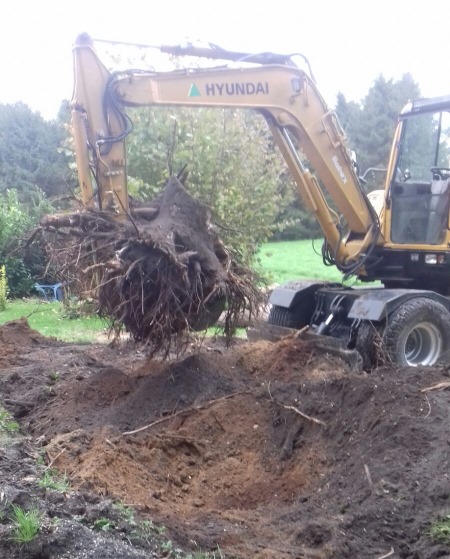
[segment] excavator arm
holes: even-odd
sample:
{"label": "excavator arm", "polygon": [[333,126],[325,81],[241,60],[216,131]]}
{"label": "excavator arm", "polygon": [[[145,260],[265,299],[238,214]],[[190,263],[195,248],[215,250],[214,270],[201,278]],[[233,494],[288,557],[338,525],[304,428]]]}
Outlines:
{"label": "excavator arm", "polygon": [[[329,110],[312,77],[292,63],[290,58],[279,55],[247,55],[214,48],[188,53],[215,58],[237,60],[237,56],[246,63],[251,62],[252,66],[240,67],[225,66],[202,69],[188,69],[166,72],[131,70],[111,74],[99,58],[89,37],[81,34],[74,47],[75,87],[71,106],[78,168],[84,203],[88,206],[97,203],[101,209],[113,211],[123,219],[128,212],[125,138],[133,129],[125,108],[160,105],[254,109],[262,114],[294,178],[305,206],[314,213],[323,231],[332,261],[342,272],[351,273],[361,268],[374,246],[382,241],[377,216],[361,187],[348,149],[346,139],[335,114]],[[327,190],[336,210],[330,208],[320,184]],[[304,157],[309,162],[314,174],[304,166]]]}

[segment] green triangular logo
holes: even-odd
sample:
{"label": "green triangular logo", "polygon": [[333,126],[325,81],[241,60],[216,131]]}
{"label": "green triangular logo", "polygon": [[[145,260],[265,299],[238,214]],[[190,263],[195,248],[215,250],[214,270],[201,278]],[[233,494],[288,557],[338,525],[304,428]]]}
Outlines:
{"label": "green triangular logo", "polygon": [[192,97],[196,97],[201,96],[201,94],[197,86],[193,83],[192,83],[189,90],[188,96]]}

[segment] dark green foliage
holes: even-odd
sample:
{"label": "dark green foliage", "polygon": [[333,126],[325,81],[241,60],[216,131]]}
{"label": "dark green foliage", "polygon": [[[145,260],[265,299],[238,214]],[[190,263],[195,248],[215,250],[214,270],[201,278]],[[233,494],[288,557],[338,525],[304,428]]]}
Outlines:
{"label": "dark green foliage", "polygon": [[20,250],[20,246],[36,225],[42,215],[52,211],[52,207],[43,194],[38,189],[29,190],[28,203],[19,202],[17,190],[8,190],[0,194],[0,266],[5,264],[10,298],[22,297],[30,293],[31,289],[37,278],[42,278],[46,265],[46,258],[42,249],[39,244],[34,244],[30,249]]}
{"label": "dark green foliage", "polygon": [[[361,175],[367,169],[373,167],[382,168],[387,166],[399,113],[407,102],[420,96],[419,88],[412,78],[410,74],[406,74],[398,81],[386,80],[381,74],[376,80],[361,104],[352,101],[347,102],[342,92],[338,96],[336,110],[339,119],[349,139],[351,147],[357,152],[357,160]],[[383,175],[368,175],[368,190],[382,187]]]}
{"label": "dark green foliage", "polygon": [[[342,93],[338,94],[336,110],[339,120],[347,135],[351,148],[356,150],[360,176],[369,168],[387,168],[389,157],[399,113],[407,102],[420,96],[420,92],[418,86],[409,74],[405,74],[400,81],[387,80],[382,76],[378,77],[362,102],[347,101]],[[277,217],[273,238],[278,240],[285,239],[317,238],[323,235],[314,216],[306,211],[298,197],[290,199],[282,196],[284,204]],[[385,175],[379,172],[369,172],[366,178],[368,191],[378,188],[383,188]],[[332,203],[325,191],[328,202]],[[418,146],[419,151],[423,148]]]}
{"label": "dark green foliage", "polygon": [[62,125],[55,121],[49,122],[44,120],[41,116],[22,103],[17,103],[13,105],[0,105],[0,192],[13,188],[19,191],[21,200],[27,200],[30,193],[37,187],[50,197],[67,193],[67,184],[70,174],[65,154],[58,148],[66,135]]}
{"label": "dark green foliage", "polygon": [[0,266],[5,265],[8,285],[8,297],[13,299],[26,296],[30,293],[35,282],[32,277],[24,262],[21,258],[13,257],[0,257]]}
{"label": "dark green foliage", "polygon": [[323,233],[315,216],[303,208],[301,200],[297,197],[288,207],[277,216],[277,222],[273,233],[272,240],[286,240],[309,239],[314,239],[322,237]]}
{"label": "dark green foliage", "polygon": [[0,263],[5,264],[10,297],[20,297],[28,294],[36,280],[54,280],[50,277],[44,278],[47,263],[43,248],[36,243],[26,251],[18,250],[23,240],[27,238],[44,213],[52,213],[53,209],[48,198],[67,194],[76,184],[65,153],[61,148],[62,142],[67,135],[66,128],[68,120],[67,103],[62,105],[58,121],[48,122],[21,102],[13,105],[0,105]]}

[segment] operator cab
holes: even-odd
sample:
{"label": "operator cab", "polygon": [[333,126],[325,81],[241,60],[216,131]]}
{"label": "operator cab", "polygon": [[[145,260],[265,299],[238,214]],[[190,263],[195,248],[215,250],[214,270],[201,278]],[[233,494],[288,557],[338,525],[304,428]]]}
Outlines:
{"label": "operator cab", "polygon": [[394,177],[390,187],[391,213],[391,239],[394,244],[439,245],[446,244],[448,228],[450,189],[450,96],[434,99],[421,99],[407,105],[400,116],[400,122],[402,126]]}

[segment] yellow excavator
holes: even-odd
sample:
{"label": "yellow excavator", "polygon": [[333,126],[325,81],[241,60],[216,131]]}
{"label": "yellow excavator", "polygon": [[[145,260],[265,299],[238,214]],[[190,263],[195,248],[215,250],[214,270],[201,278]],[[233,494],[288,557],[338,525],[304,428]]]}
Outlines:
{"label": "yellow excavator", "polygon": [[74,44],[75,85],[71,105],[77,164],[84,205],[115,213],[118,219],[127,219],[128,206],[125,139],[131,130],[128,108],[143,106],[229,107],[255,110],[263,116],[293,176],[304,204],[316,217],[324,233],[323,258],[325,263],[335,265],[345,277],[354,276],[362,282],[379,281],[379,287],[348,287],[341,284],[312,281],[293,281],[272,290],[269,323],[276,326],[300,329],[307,327],[310,332],[338,340],[342,347],[358,350],[369,367],[380,348],[393,363],[406,366],[433,365],[450,349],[450,237],[449,227],[450,167],[450,97],[417,100],[407,105],[400,115],[387,170],[384,190],[367,195],[362,187],[346,137],[334,112],[328,108],[309,70],[300,69],[290,56],[268,53],[254,54],[228,51],[217,47],[161,47],[161,51],[178,56],[201,57],[223,61],[219,66],[162,72],[141,70],[109,71],[99,57],[89,36],[82,33]]}

